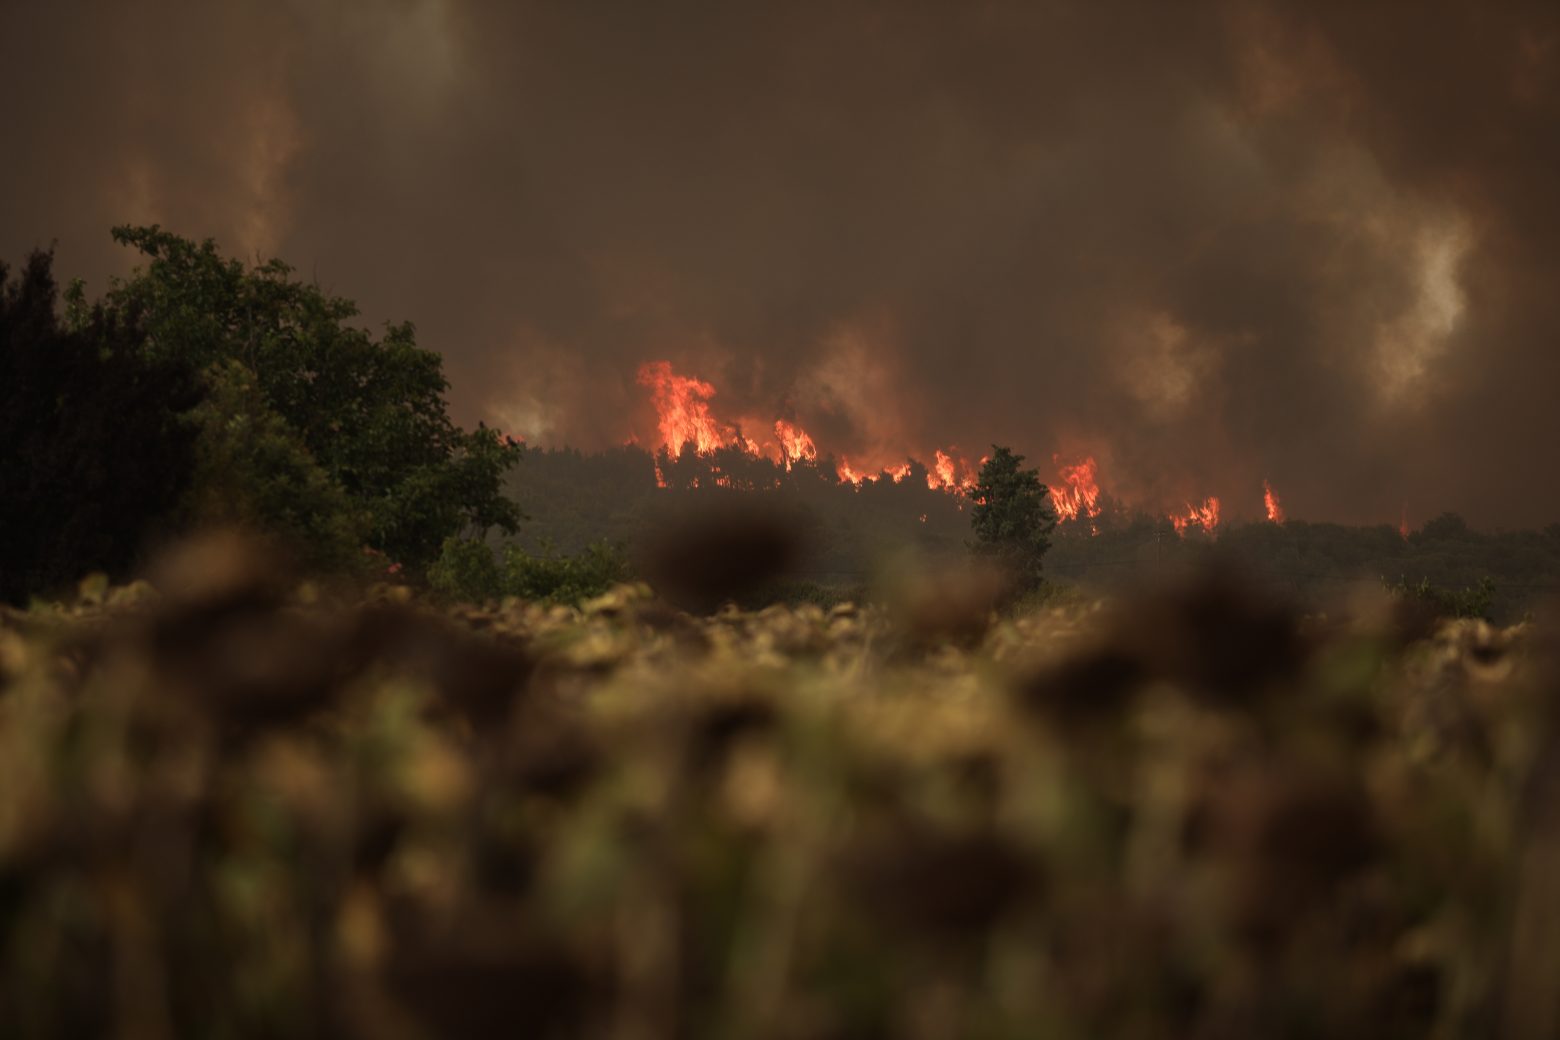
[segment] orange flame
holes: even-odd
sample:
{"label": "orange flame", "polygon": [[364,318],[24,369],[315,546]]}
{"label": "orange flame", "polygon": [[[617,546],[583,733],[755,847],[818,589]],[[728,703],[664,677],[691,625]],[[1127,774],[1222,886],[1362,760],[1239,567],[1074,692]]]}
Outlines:
{"label": "orange flame", "polygon": [[1075,520],[1081,515],[1091,519],[1099,516],[1101,511],[1098,501],[1100,493],[1097,481],[1097,466],[1093,457],[1089,456],[1077,464],[1059,467],[1060,480],[1058,486],[1052,486],[1049,491],[1058,520]]}
{"label": "orange flame", "polygon": [[859,488],[865,483],[876,483],[880,478],[878,474],[862,473],[855,471],[846,459],[841,458],[837,465],[836,470],[838,478],[842,483],[849,483]]}
{"label": "orange flame", "polygon": [[927,484],[929,489],[967,493],[975,488],[978,476],[966,458],[956,457],[949,452],[938,448],[934,453],[934,464],[927,472]]}
{"label": "orange flame", "polygon": [[1178,534],[1183,535],[1189,527],[1199,527],[1209,533],[1214,533],[1220,521],[1220,503],[1217,497],[1209,496],[1200,507],[1188,503],[1184,514],[1171,514],[1169,518]]}
{"label": "orange flame", "polygon": [[774,425],[775,433],[781,448],[781,460],[788,471],[795,462],[808,461],[816,461],[818,453],[812,438],[801,428],[784,420],[777,420]]}
{"label": "orange flame", "polygon": [[1277,524],[1283,524],[1285,520],[1285,514],[1278,498],[1268,483],[1265,479],[1263,483],[1264,493],[1264,504],[1268,521]]}
{"label": "orange flame", "polygon": [[1400,522],[1398,528],[1399,533],[1401,537],[1406,539],[1410,533],[1410,529],[1406,513],[1406,502],[1402,507],[1400,515]]}
{"label": "orange flame", "polygon": [[651,390],[653,404],[658,414],[658,424],[663,446],[674,458],[680,457],[684,446],[691,443],[699,454],[708,453],[736,441],[735,432],[719,424],[711,414],[708,402],[715,394],[715,388],[708,382],[674,373],[668,361],[655,361],[642,364],[638,373],[638,382]]}
{"label": "orange flame", "polygon": [[[774,421],[775,441],[763,445],[742,433],[747,423],[733,424],[716,419],[709,402],[717,393],[710,382],[676,373],[668,360],[648,361],[640,366],[636,381],[649,389],[657,417],[659,444],[653,454],[663,453],[676,460],[690,444],[696,455],[706,456],[724,448],[736,448],[756,458],[767,456],[790,470],[797,462],[816,462],[821,455],[812,437],[796,424],[783,419]],[[938,449],[927,479],[929,488],[967,494],[977,484],[977,474],[966,459]],[[875,473],[858,471],[843,457],[835,464],[839,481],[858,487],[888,478],[899,484],[913,469],[911,460]],[[669,484],[658,460],[656,467],[656,483],[663,488]],[[715,483],[731,487],[731,477],[717,478]]]}
{"label": "orange flame", "polygon": [[928,474],[928,482],[929,488],[948,487],[956,484],[956,476],[955,465],[952,457],[941,449],[936,449],[935,454],[935,461],[933,470]]}

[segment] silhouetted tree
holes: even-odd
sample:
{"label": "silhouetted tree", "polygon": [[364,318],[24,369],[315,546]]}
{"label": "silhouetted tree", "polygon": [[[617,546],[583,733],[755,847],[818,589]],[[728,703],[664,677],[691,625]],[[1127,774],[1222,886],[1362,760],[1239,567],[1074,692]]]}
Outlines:
{"label": "silhouetted tree", "polygon": [[1037,470],[1020,468],[1024,456],[1014,454],[1009,448],[993,445],[992,454],[982,466],[977,484],[970,496],[973,502],[971,522],[976,538],[975,552],[996,560],[1009,572],[1020,589],[1035,589],[1042,580],[1042,560],[1050,544],[1050,534],[1056,524],[1046,486],[1040,481]]}
{"label": "silhouetted tree", "polygon": [[58,289],[52,273],[52,253],[33,252],[17,279],[0,263],[0,600],[19,603],[30,595],[53,592],[96,570],[120,578],[132,567],[145,542],[175,513],[192,477],[194,430],[178,417],[199,401],[198,383],[190,366],[175,359],[149,357],[144,332],[131,314],[77,306],[68,325],[57,314]]}

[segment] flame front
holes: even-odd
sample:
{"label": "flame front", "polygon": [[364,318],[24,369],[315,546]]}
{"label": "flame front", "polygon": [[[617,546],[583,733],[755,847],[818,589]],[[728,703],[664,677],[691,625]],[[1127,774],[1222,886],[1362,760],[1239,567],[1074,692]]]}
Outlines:
{"label": "flame front", "polygon": [[1220,500],[1216,497],[1210,496],[1199,506],[1188,503],[1185,512],[1180,514],[1173,514],[1169,517],[1177,533],[1183,536],[1190,527],[1198,527],[1210,534],[1216,531],[1220,521]]}
{"label": "flame front", "polygon": [[[717,391],[709,381],[677,373],[668,360],[643,362],[636,380],[648,389],[656,412],[659,441],[654,450],[656,482],[663,487],[669,486],[669,478],[698,487],[698,477],[672,476],[671,463],[681,458],[689,445],[697,456],[711,456],[724,449],[772,461],[789,471],[800,463],[832,465],[838,481],[860,488],[870,484],[899,484],[924,465],[913,456],[902,456],[904,462],[874,470],[883,453],[860,469],[844,456],[822,453],[813,438],[797,423],[783,418],[772,421],[773,441],[765,434],[757,441],[745,431],[763,429],[766,421],[750,414],[733,423],[719,419],[710,405]],[[1049,490],[1050,501],[1060,521],[1088,520],[1091,533],[1100,533],[1094,521],[1103,515],[1097,462],[1091,455],[1064,466],[1056,455],[1059,478]],[[975,491],[986,456],[974,465],[952,447],[935,449],[932,462],[924,468],[928,488],[963,496]],[[1196,527],[1213,534],[1220,525],[1220,500],[1210,495],[1201,505],[1187,504],[1184,512],[1168,515],[1178,534]],[[736,477],[717,466],[705,478],[718,487],[751,487],[751,477]],[[1268,521],[1283,524],[1285,513],[1269,482],[1263,481],[1264,501]]]}
{"label": "flame front", "polygon": [[1285,515],[1279,500],[1268,482],[1264,480],[1263,484],[1264,492],[1264,504],[1268,521],[1277,524],[1284,523]]}
{"label": "flame front", "polygon": [[[967,459],[953,454],[951,450],[937,449],[934,453],[934,465],[926,470],[927,489],[948,491],[966,495],[976,486],[978,475]],[[836,470],[839,481],[860,487],[866,484],[874,484],[886,480],[896,484],[902,483],[914,470],[910,459],[896,466],[886,467],[877,472],[859,471],[843,456],[837,463]]]}
{"label": "flame front", "polygon": [[[1100,493],[1097,481],[1097,463],[1090,455],[1077,464],[1059,466],[1059,484],[1050,488],[1049,492],[1053,506],[1059,520],[1076,520],[1080,515],[1091,519],[1100,516],[1101,509],[1098,503]],[[1059,461],[1059,457],[1053,457],[1053,461]]]}

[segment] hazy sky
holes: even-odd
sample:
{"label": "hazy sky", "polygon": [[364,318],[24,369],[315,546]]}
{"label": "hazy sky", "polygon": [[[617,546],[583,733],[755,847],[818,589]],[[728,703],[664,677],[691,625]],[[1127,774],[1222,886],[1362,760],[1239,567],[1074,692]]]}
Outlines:
{"label": "hazy sky", "polygon": [[458,419],[495,421],[537,442],[599,447],[655,432],[636,367],[658,357],[714,382],[727,415],[796,418],[825,449],[881,461],[954,445],[975,456],[996,440],[1029,454],[1049,476],[1052,454],[1095,453],[1106,491],[1156,505],[1218,493],[1228,514],[1256,514],[1265,477],[1297,518],[1386,521],[1455,509],[1484,526],[1560,520],[1560,4],[1457,2],[604,3],[455,0],[272,0],[225,3],[49,0],[0,4],[0,83],[7,108],[0,154],[0,256],[14,264],[33,246],[57,241],[57,269],[98,289],[131,259],[108,239],[113,223],[153,221],[244,255],[277,255],[363,307],[367,321],[411,318],[423,344],[444,353]]}

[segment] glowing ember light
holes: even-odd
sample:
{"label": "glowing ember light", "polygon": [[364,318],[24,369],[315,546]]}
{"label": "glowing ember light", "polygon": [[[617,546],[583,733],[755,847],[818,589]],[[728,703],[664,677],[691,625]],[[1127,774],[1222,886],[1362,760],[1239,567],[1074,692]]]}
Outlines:
{"label": "glowing ember light", "polygon": [[[1059,484],[1050,488],[1049,493],[1059,521],[1077,520],[1080,515],[1090,519],[1100,516],[1101,509],[1098,503],[1100,493],[1097,481],[1097,467],[1093,456],[1088,456],[1077,464],[1059,466]],[[1053,457],[1053,461],[1059,461],[1059,457]]]}
{"label": "glowing ember light", "polygon": [[650,389],[654,406],[657,412],[662,445],[674,458],[680,457],[685,444],[692,444],[698,453],[705,454],[735,442],[735,432],[719,424],[711,414],[708,402],[715,394],[714,385],[701,380],[676,374],[668,361],[652,361],[640,366],[637,381]]}
{"label": "glowing ember light", "polygon": [[816,461],[818,453],[812,438],[801,428],[783,420],[777,420],[774,425],[775,434],[781,448],[781,460],[788,471],[794,463],[804,461]]}
{"label": "glowing ember light", "polygon": [[1398,529],[1400,536],[1405,539],[1409,536],[1410,530],[1406,514],[1406,502],[1402,507],[1400,515],[1400,522]]}
{"label": "glowing ember light", "polygon": [[1189,527],[1199,527],[1211,534],[1217,529],[1220,519],[1220,503],[1217,497],[1209,496],[1200,507],[1188,503],[1184,514],[1170,514],[1170,519],[1177,533],[1184,536]]}
{"label": "glowing ember light", "polygon": [[1277,524],[1284,523],[1285,515],[1278,498],[1268,483],[1265,479],[1263,483],[1264,493],[1264,504],[1268,521]]}

